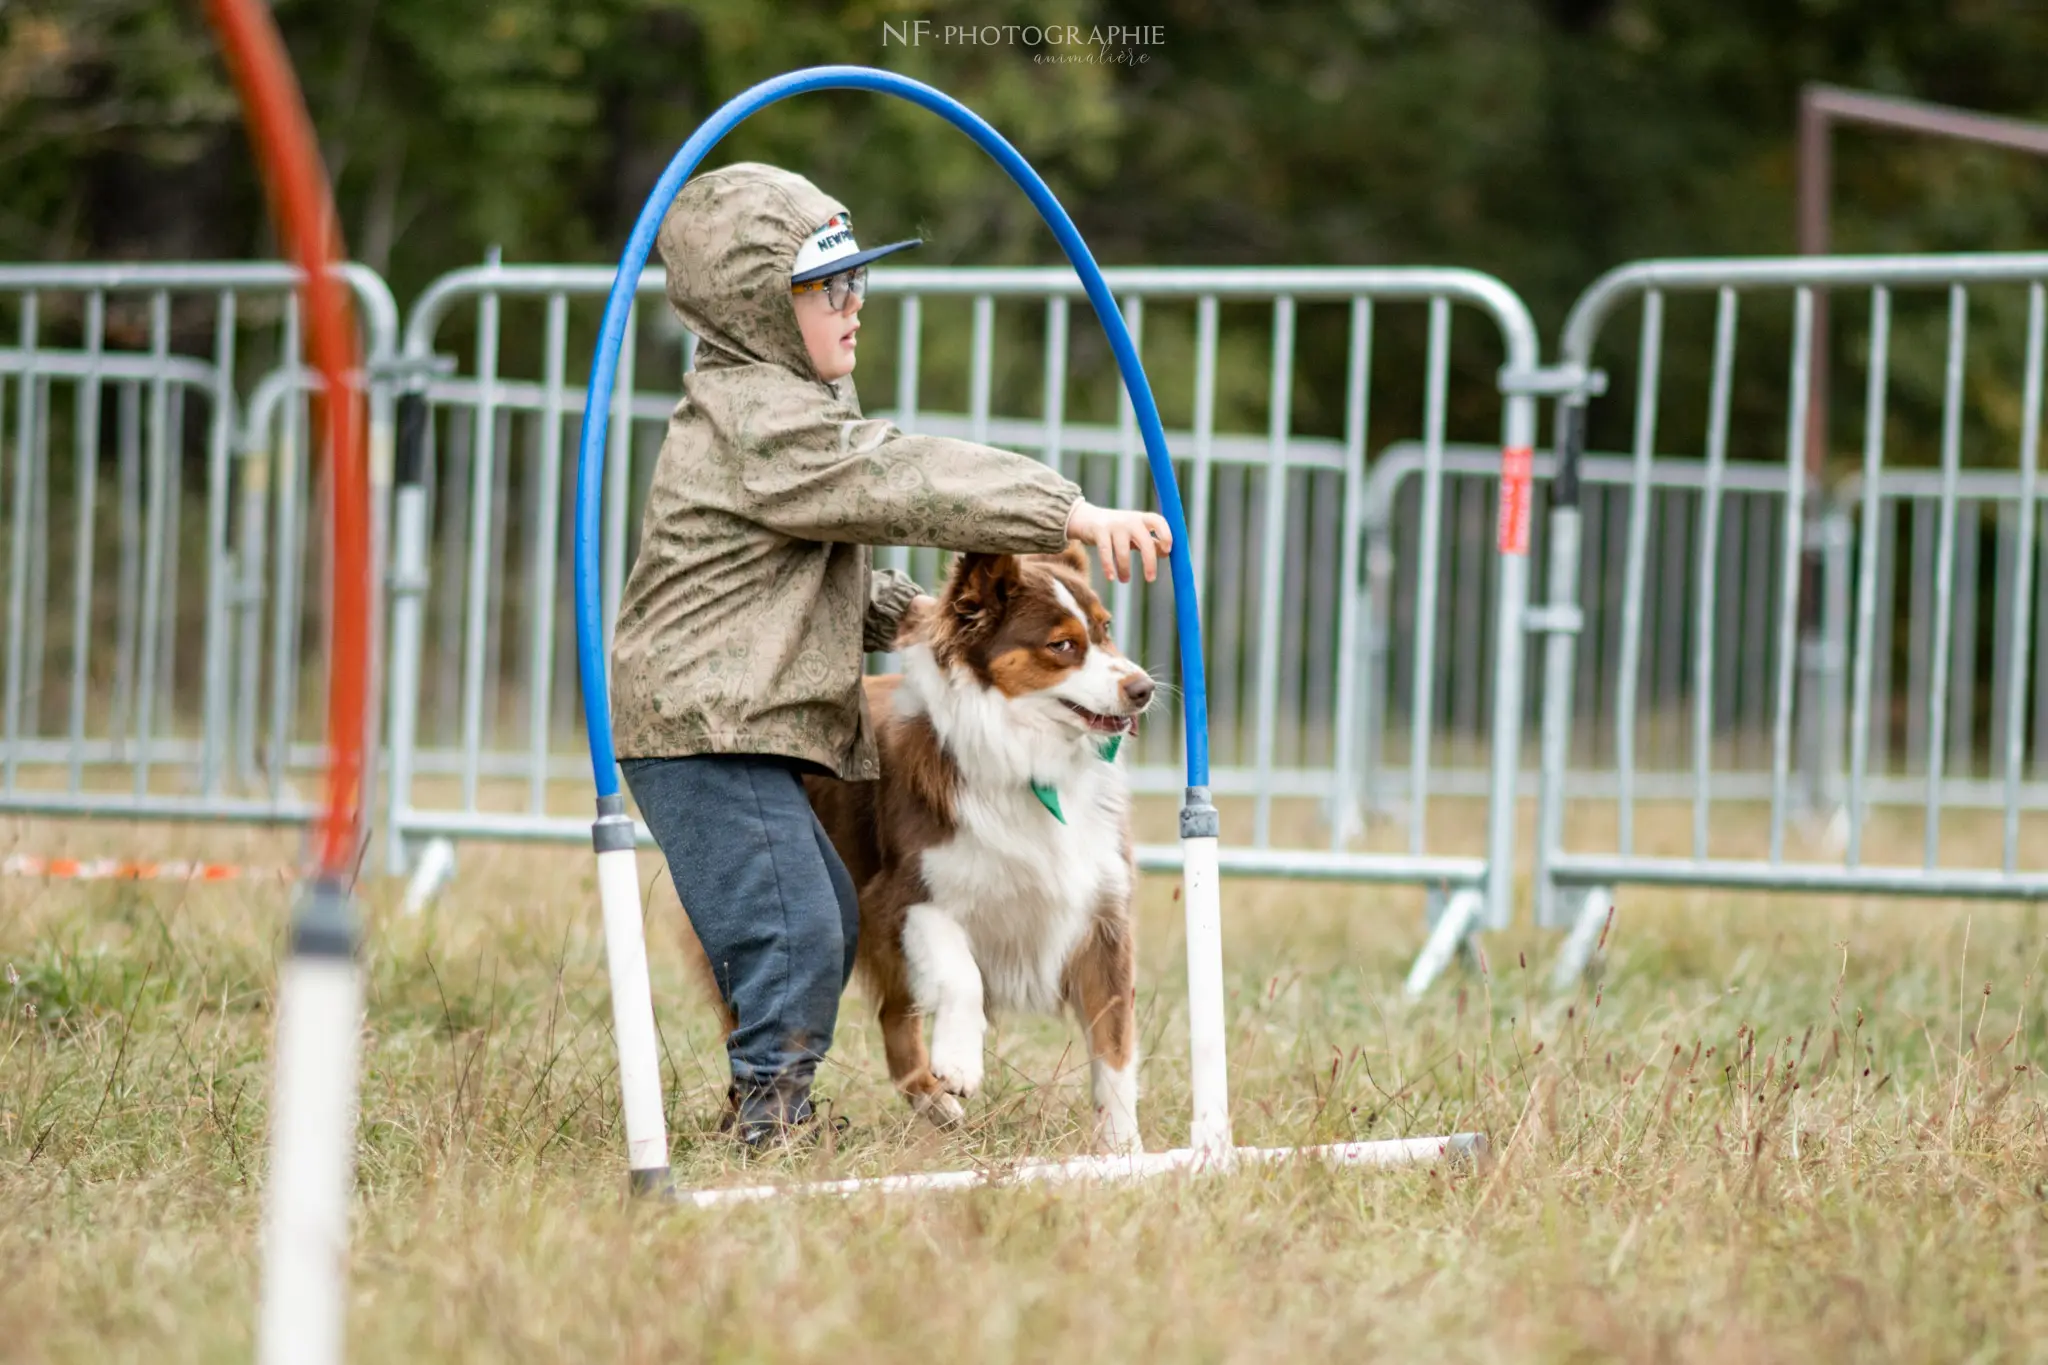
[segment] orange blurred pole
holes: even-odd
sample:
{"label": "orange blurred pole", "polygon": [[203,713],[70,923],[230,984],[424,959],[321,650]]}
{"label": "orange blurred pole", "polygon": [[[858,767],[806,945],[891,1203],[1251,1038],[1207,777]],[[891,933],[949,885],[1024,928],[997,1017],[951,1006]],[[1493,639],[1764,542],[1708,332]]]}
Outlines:
{"label": "orange blurred pole", "polygon": [[284,248],[300,270],[310,358],[324,382],[324,410],[332,489],[333,599],[328,728],[329,756],[326,809],[317,855],[322,880],[346,881],[359,843],[360,789],[367,710],[370,618],[369,503],[361,408],[349,377],[360,361],[352,299],[332,267],[345,259],[328,182],[296,78],[267,8],[258,0],[207,0],[207,9],[236,79]]}
{"label": "orange blurred pole", "polygon": [[349,887],[358,842],[369,664],[370,598],[369,500],[361,408],[349,381],[360,357],[352,303],[334,268],[344,258],[332,199],[300,90],[269,13],[260,0],[208,0],[207,8],[236,79],[284,248],[299,267],[310,357],[322,379],[332,526],[328,783],[314,879],[304,887],[293,917],[291,954],[280,971],[257,1348],[262,1365],[341,1365],[346,1320],[346,1272],[362,992]]}

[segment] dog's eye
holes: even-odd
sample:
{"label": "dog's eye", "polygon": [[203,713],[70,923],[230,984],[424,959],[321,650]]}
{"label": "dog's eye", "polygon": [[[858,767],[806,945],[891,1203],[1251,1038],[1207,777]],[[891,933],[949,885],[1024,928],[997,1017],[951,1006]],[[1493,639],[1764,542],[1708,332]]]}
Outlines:
{"label": "dog's eye", "polygon": [[1048,648],[1054,653],[1063,657],[1073,656],[1077,651],[1077,645],[1069,638],[1060,638],[1049,642]]}

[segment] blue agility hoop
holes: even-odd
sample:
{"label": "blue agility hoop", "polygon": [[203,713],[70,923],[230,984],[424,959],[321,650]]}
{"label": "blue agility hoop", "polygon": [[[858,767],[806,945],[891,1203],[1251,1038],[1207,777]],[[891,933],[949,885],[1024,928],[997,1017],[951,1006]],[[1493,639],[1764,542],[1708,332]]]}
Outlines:
{"label": "blue agility hoop", "polygon": [[[1031,199],[1072,265],[1107,335],[1143,439],[1161,510],[1175,537],[1170,559],[1183,683],[1187,786],[1180,822],[1186,933],[1191,1114],[1188,1147],[1162,1153],[1028,1164],[1011,1172],[1018,1178],[1134,1178],[1181,1170],[1228,1167],[1246,1155],[1261,1161],[1303,1154],[1339,1164],[1388,1164],[1484,1150],[1484,1137],[1470,1134],[1306,1149],[1237,1149],[1232,1141],[1227,1082],[1227,995],[1223,977],[1217,812],[1210,801],[1206,693],[1196,587],[1184,513],[1155,402],[1121,312],[1084,241],[1046,184],[1002,136],[959,102],[917,80],[870,68],[836,65],[795,72],[763,82],[727,103],[691,136],[664,171],[636,222],[610,292],[586,397],[579,453],[574,539],[575,615],[587,733],[599,802],[592,838],[597,857],[631,1189],[643,1194],[673,1193],[633,825],[624,812],[610,718],[598,565],[602,492],[611,399],[625,328],[660,221],[705,155],[747,116],[784,98],[818,89],[863,89],[894,95],[937,113],[969,135]],[[987,1173],[970,1170],[813,1186],[843,1193],[859,1188],[948,1189],[983,1182]],[[775,1193],[778,1187],[702,1190],[679,1196],[700,1207]]]}
{"label": "blue agility hoop", "polygon": [[601,809],[616,810],[619,782],[609,704],[598,562],[606,446],[614,381],[626,327],[643,269],[666,211],[705,156],[746,117],[783,99],[817,90],[860,89],[893,95],[935,112],[967,134],[1000,165],[1036,206],[1076,272],[1109,340],[1141,434],[1162,514],[1174,535],[1170,561],[1181,664],[1188,787],[1204,790],[1209,781],[1206,691],[1196,587],[1183,507],[1156,404],[1128,329],[1098,266],[1071,219],[1040,176],[998,131],[958,101],[918,81],[886,71],[858,66],[824,66],[793,72],[762,82],[732,99],[701,125],[676,154],[650,194],[634,226],[609,294],[587,392],[580,440],[574,531],[574,610],[587,737]]}

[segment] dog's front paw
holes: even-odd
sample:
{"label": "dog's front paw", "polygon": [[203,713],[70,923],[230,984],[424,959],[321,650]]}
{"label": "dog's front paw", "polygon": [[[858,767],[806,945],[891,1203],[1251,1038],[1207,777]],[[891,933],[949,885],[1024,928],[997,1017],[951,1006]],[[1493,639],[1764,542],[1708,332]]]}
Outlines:
{"label": "dog's front paw", "polygon": [[913,1093],[909,1098],[914,1111],[940,1129],[952,1129],[964,1122],[965,1109],[954,1095],[940,1091],[927,1093]]}
{"label": "dog's front paw", "polygon": [[968,1097],[978,1092],[984,1078],[983,1039],[981,1030],[972,1027],[948,1026],[943,1021],[935,1029],[930,1055],[930,1070],[945,1091],[957,1096]]}

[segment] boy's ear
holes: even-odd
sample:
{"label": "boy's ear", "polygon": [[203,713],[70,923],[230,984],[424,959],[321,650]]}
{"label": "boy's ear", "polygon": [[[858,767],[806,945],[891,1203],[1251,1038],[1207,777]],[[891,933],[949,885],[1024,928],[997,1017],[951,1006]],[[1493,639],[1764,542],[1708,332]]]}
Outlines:
{"label": "boy's ear", "polygon": [[1021,584],[1021,568],[1016,556],[969,553],[961,556],[954,564],[945,599],[947,607],[963,622],[974,622],[1000,611],[1008,602],[1012,593]]}

